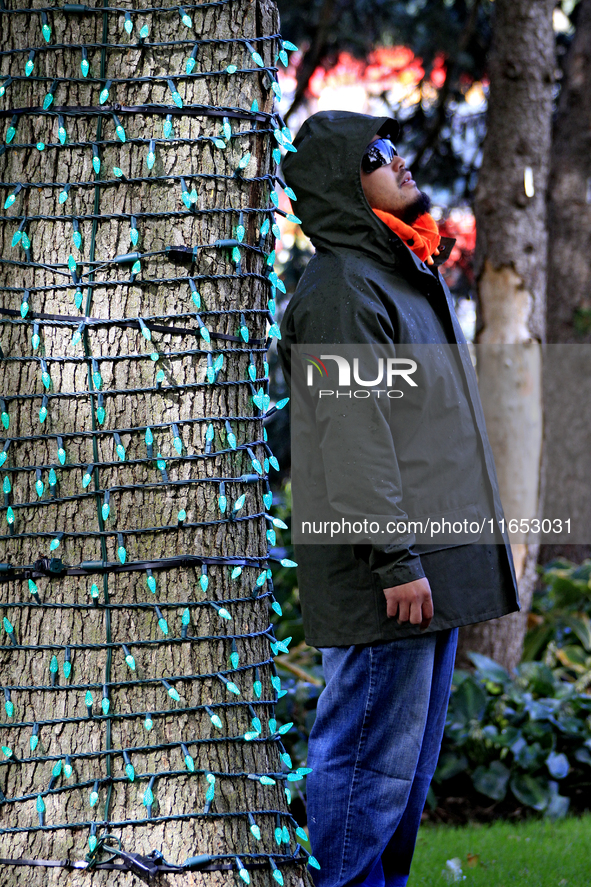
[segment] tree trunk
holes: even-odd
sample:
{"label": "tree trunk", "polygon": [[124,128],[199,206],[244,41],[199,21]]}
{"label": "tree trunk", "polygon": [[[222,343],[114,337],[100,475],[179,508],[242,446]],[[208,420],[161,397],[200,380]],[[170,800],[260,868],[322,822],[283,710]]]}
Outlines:
{"label": "tree trunk", "polygon": [[[477,225],[477,272],[481,326],[478,338],[478,374],[487,426],[496,462],[502,501],[507,518],[532,518],[538,515],[542,434],[541,413],[541,344],[543,340],[546,275],[546,192],[550,144],[554,50],[552,23],[553,0],[496,0],[487,129],[475,206]],[[461,630],[460,660],[467,650],[477,650],[511,667],[519,662],[533,587],[536,547],[519,543],[512,546],[523,606],[521,612]]]}
{"label": "tree trunk", "polygon": [[[591,150],[591,0],[582,0],[578,8],[576,31],[568,53],[553,132],[549,186],[548,225],[549,236],[548,255],[547,343],[590,345],[591,339]],[[591,472],[591,451],[589,447],[589,404],[591,400],[588,361],[580,362],[579,349],[562,348],[560,357],[567,361],[561,385],[555,378],[545,376],[544,390],[546,473],[546,513],[567,513],[578,528],[578,542],[591,525],[591,505],[587,482]],[[591,544],[581,545],[543,545],[540,552],[541,564],[561,555],[577,562],[591,556]]]}
{"label": "tree trunk", "polygon": [[[24,184],[1,221],[1,387],[8,456],[3,466],[2,560],[21,570],[41,557],[55,557],[72,567],[91,560],[125,566],[184,555],[252,560],[232,579],[233,563],[209,564],[207,583],[200,565],[94,573],[0,581],[0,616],[5,619],[0,652],[8,710],[0,729],[0,744],[6,748],[0,769],[0,857],[6,859],[83,860],[94,835],[114,834],[125,850],[146,854],[156,847],[173,864],[199,854],[239,854],[247,864],[253,854],[292,854],[296,846],[281,778],[267,785],[247,775],[282,772],[272,719],[275,694],[269,640],[269,581],[253,595],[267,552],[263,482],[226,481],[226,513],[218,505],[219,479],[255,474],[246,443],[263,464],[262,411],[252,402],[248,364],[255,361],[258,388],[263,386],[268,283],[263,277],[272,242],[259,236],[268,212],[272,171],[270,126],[230,116],[232,139],[219,117],[187,113],[186,105],[208,105],[272,111],[273,94],[240,38],[248,39],[272,67],[277,43],[258,39],[277,30],[277,14],[271,0],[187,6],[193,27],[182,24],[178,6],[161,7],[139,0],[131,13],[131,36],[119,11],[51,11],[49,44],[43,39],[40,13],[0,11],[3,76],[12,75],[0,108],[39,108],[57,79],[49,112],[19,114],[14,137],[1,158],[3,200]],[[106,79],[113,81],[102,110],[155,104],[176,110],[166,78],[172,76],[186,110],[173,117],[173,134],[162,133],[165,112],[115,110],[127,136],[121,141],[112,112],[57,116],[60,108],[97,108]],[[2,884],[88,884],[84,871],[4,866]],[[235,237],[243,207],[245,240],[263,250],[241,249],[241,267],[214,241]],[[175,264],[163,251],[168,246],[204,244],[193,266]],[[169,886],[223,881],[226,874],[162,876]],[[93,885],[138,883],[131,873],[94,872]],[[216,385],[206,382],[207,354],[225,356]],[[210,345],[200,334],[190,275],[201,295],[201,321],[212,332]],[[102,264],[138,250],[142,269],[130,279],[130,264]],[[194,213],[183,206],[180,176],[197,192]],[[289,846],[275,844],[276,811],[291,837]],[[31,252],[10,243],[23,218]],[[208,77],[185,76],[185,63],[195,45],[195,72],[221,72]],[[302,866],[283,867],[287,884],[302,883]],[[254,714],[262,721],[261,737],[243,741]],[[239,515],[252,518],[229,521],[230,511],[242,492],[247,499]],[[216,775],[214,803],[206,810],[207,772]],[[83,301],[77,308],[70,255],[74,258]],[[238,337],[242,311],[251,335],[248,346]],[[30,47],[37,47],[32,75],[24,77]],[[263,836],[256,841],[246,812],[251,810]],[[88,77],[81,77],[82,47],[87,47]],[[229,692],[219,673],[239,686],[240,696]],[[241,176],[233,174],[248,151],[252,155]],[[106,320],[76,331],[84,317]],[[100,157],[100,174],[93,169],[93,143]],[[230,448],[227,427],[236,435],[238,450]],[[145,157],[153,147],[156,161],[150,170]],[[64,125],[68,138],[62,146],[57,127]],[[210,456],[205,428],[214,430]],[[17,313],[28,296],[25,320]],[[262,696],[252,687],[260,675]],[[147,808],[149,786],[155,801]],[[213,144],[224,135],[226,148]]]}

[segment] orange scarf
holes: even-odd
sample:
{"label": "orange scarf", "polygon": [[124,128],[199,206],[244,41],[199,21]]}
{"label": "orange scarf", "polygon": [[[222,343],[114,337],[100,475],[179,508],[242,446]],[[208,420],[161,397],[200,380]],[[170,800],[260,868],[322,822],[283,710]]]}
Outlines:
{"label": "orange scarf", "polygon": [[419,216],[412,226],[405,223],[395,216],[385,211],[374,209],[374,213],[395,233],[399,236],[402,240],[421,260],[430,264],[434,261],[430,258],[437,248],[440,241],[440,235],[436,221],[428,212]]}

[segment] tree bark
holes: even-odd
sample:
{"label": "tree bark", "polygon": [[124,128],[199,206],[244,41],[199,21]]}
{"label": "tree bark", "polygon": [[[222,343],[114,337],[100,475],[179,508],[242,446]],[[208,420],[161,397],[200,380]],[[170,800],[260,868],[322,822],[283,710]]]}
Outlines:
{"label": "tree bark", "polygon": [[[579,5],[575,34],[568,52],[553,131],[548,210],[548,265],[547,344],[588,345],[591,341],[591,133],[591,0],[583,0]],[[577,349],[564,348],[560,352],[566,363],[561,385],[556,377],[545,376],[544,387],[546,474],[546,513],[567,513],[578,528],[578,539],[582,539],[581,530],[591,526],[591,504],[586,483],[591,471],[591,453],[588,440],[590,394],[588,361],[582,361]],[[559,556],[578,562],[591,555],[591,544],[581,545],[543,545],[540,552],[540,562],[545,563]]]}
{"label": "tree bark", "polygon": [[[546,196],[551,128],[554,40],[552,25],[553,0],[497,0],[490,68],[490,89],[487,130],[475,205],[477,225],[476,267],[480,312],[478,372],[484,411],[498,472],[501,496],[507,518],[532,518],[538,516],[542,435],[541,412],[541,344],[543,340],[546,280]],[[463,629],[460,634],[460,662],[468,650],[477,650],[511,667],[519,662],[533,587],[536,547],[518,543],[512,546],[520,590],[522,612]]]}
{"label": "tree bark", "polygon": [[[87,326],[78,344],[71,344],[75,326],[39,320],[40,346],[31,346],[37,314],[114,319],[143,317],[165,326],[198,330],[188,275],[198,276],[203,321],[211,331],[236,336],[243,311],[252,339],[265,340],[268,285],[263,279],[266,254],[242,249],[242,269],[262,276],[239,276],[227,250],[213,246],[216,240],[234,237],[240,208],[268,208],[271,183],[254,180],[271,173],[272,138],[247,121],[230,118],[233,135],[223,151],[210,140],[223,134],[220,117],[175,115],[171,139],[163,138],[163,115],[118,114],[128,137],[121,143],[109,114],[97,132],[97,114],[64,118],[68,141],[60,145],[57,114],[20,115],[15,136],[0,160],[3,201],[18,183],[36,184],[22,189],[0,222],[2,308],[20,310],[24,288],[30,291],[27,318],[0,317],[2,392],[10,418],[8,458],[0,472],[12,485],[1,511],[2,561],[21,567],[47,555],[74,566],[86,561],[120,562],[117,551],[123,538],[129,563],[189,554],[265,558],[267,550],[265,518],[228,522],[227,515],[238,496],[247,493],[242,515],[263,515],[263,484],[228,481],[226,520],[218,507],[219,484],[207,480],[254,473],[245,442],[263,463],[262,413],[253,403],[247,379],[250,356],[255,361],[259,386],[264,384],[263,347],[154,331],[149,343],[136,325]],[[223,563],[208,567],[208,590],[202,591],[199,566],[154,570],[156,593],[149,591],[146,571],[36,580],[40,604],[32,597],[26,578],[0,583],[0,614],[13,624],[17,646],[3,630],[0,654],[3,687],[10,687],[14,713],[0,725],[0,742],[14,751],[0,766],[0,858],[84,859],[93,822],[120,839],[125,850],[145,854],[157,847],[172,863],[203,854],[292,852],[295,846],[282,781],[266,786],[246,775],[282,771],[279,752],[268,728],[274,698],[268,637],[269,598],[251,596],[262,567],[246,566],[237,580]],[[53,108],[97,106],[106,79],[128,78],[111,86],[107,105],[173,104],[166,79],[148,83],[142,77],[173,77],[185,105],[204,104],[249,109],[256,98],[261,111],[271,112],[273,96],[243,43],[206,42],[198,46],[194,72],[222,71],[208,78],[183,76],[193,44],[153,46],[175,40],[254,40],[277,31],[277,13],[271,0],[191,7],[192,30],[182,24],[177,6],[157,6],[141,0],[133,6],[131,36],[125,32],[123,12],[49,12],[50,44],[42,38],[40,13],[2,11],[2,76],[24,74],[29,48],[37,48],[32,75],[9,84],[0,108],[40,107],[55,78]],[[89,874],[57,868],[3,867],[2,880],[13,885],[87,885]],[[190,272],[157,252],[170,245],[205,245]],[[67,257],[74,256],[79,275],[93,268],[94,287],[84,283],[82,311],[76,308]],[[223,881],[227,875],[194,873],[161,877],[168,886]],[[146,255],[132,284],[128,266],[99,264],[136,250]],[[233,635],[241,665],[227,677],[238,685],[241,696],[230,694],[216,673],[228,671]],[[259,228],[267,213],[245,212],[245,243],[259,245]],[[217,385],[204,385],[208,351],[225,354]],[[289,851],[274,844],[275,814],[256,811],[278,811],[292,838]],[[134,875],[95,871],[92,884],[138,884]],[[248,743],[237,739],[252,728],[249,702],[262,722],[262,738]],[[178,176],[198,192],[195,213],[185,211]],[[205,816],[206,770],[217,774],[214,804]],[[153,454],[165,458],[166,478],[149,455],[145,439],[146,425],[154,432]],[[31,253],[10,244],[24,217]],[[254,44],[268,66],[274,65],[274,40]],[[63,769],[48,792],[53,767],[70,755],[73,775]],[[152,822],[141,799],[154,773]],[[216,433],[211,448],[222,455],[206,457],[206,427],[210,421]],[[284,868],[286,884],[302,883],[302,868]],[[229,449],[224,417],[229,417],[240,449]],[[181,616],[189,608],[191,640],[181,640]],[[90,71],[86,82],[80,77],[81,47],[86,46]],[[38,829],[37,797],[45,803],[45,824],[58,830]],[[155,139],[155,166],[148,170],[146,139]],[[249,832],[248,809],[262,830],[260,843]],[[211,601],[226,601],[232,620],[222,619]],[[241,178],[233,174],[246,152],[253,154]],[[260,663],[261,699],[253,691],[255,663]],[[98,145],[102,169],[95,175],[91,142]],[[181,699],[173,703],[161,681],[166,677]],[[140,234],[137,247],[129,240],[132,214]],[[53,687],[49,662],[55,654],[60,672]],[[14,536],[7,533],[8,504],[15,513]],[[194,759],[195,773],[187,771],[183,741]],[[176,453],[172,423],[177,423],[183,453]],[[214,728],[205,705],[221,718],[223,729]],[[74,219],[83,237],[79,250],[73,244]],[[126,775],[124,749],[136,773],[133,781]],[[104,491],[110,491],[110,514],[103,520]],[[84,697],[89,686],[94,697],[91,718]],[[51,554],[50,541],[58,531],[66,534]],[[34,723],[38,725],[38,748],[29,748]],[[65,677],[66,646],[70,646],[71,674]],[[93,605],[91,585],[98,585],[101,603]],[[100,707],[104,689],[110,701],[107,716]],[[126,457],[121,461],[114,432],[119,433]],[[91,484],[84,489],[81,478],[90,464]],[[143,46],[137,41],[142,26],[150,30]],[[157,391],[154,378],[161,368],[166,376]],[[96,779],[99,803],[88,803]],[[67,182],[72,184],[64,203],[58,198]],[[41,376],[46,368],[52,383],[47,391]],[[106,415],[100,424],[99,387]],[[45,393],[48,416],[39,422]],[[145,728],[146,713],[152,713],[153,730]],[[165,634],[154,604],[168,623]],[[123,643],[136,662],[130,669]],[[252,878],[269,880],[269,870]]]}

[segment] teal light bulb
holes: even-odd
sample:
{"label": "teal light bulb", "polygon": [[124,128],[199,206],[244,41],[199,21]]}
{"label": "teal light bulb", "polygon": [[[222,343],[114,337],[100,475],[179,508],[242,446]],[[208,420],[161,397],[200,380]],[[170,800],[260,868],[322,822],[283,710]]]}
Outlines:
{"label": "teal light bulb", "polygon": [[86,78],[89,72],[89,63],[87,59],[83,58],[80,65],[82,75]]}
{"label": "teal light bulb", "polygon": [[131,782],[133,782],[135,778],[135,771],[133,766],[130,762],[125,765],[125,772],[128,778]]}

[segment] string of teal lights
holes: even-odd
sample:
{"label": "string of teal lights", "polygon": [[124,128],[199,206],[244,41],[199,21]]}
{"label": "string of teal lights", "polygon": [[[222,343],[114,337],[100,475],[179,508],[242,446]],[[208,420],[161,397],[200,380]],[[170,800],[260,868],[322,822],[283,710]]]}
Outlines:
{"label": "string of teal lights", "polygon": [[[259,784],[263,793],[282,787],[289,805],[290,787],[310,771],[294,767],[280,739],[293,725],[276,722],[273,704],[284,694],[273,657],[288,652],[288,641],[277,641],[269,615],[282,613],[273,593],[272,562],[292,568],[292,560],[242,551],[251,526],[262,526],[271,549],[284,522],[273,516],[268,471],[279,469],[261,422],[288,401],[271,404],[266,349],[279,332],[275,317],[276,290],[286,291],[274,268],[278,213],[296,223],[297,217],[279,206],[278,185],[292,201],[297,197],[272,171],[248,176],[255,144],[271,139],[273,164],[293,148],[290,133],[277,113],[260,111],[256,99],[249,108],[186,101],[178,90],[238,76],[280,99],[276,62],[286,65],[293,46],[276,35],[211,39],[197,36],[199,13],[224,12],[238,0],[138,9],[108,6],[79,4],[15,9],[0,2],[0,24],[20,15],[35,32],[36,45],[0,51],[0,117],[8,120],[0,163],[9,165],[17,155],[35,164],[31,182],[2,177],[4,239],[16,253],[1,257],[0,371],[34,372],[34,390],[2,390],[0,397],[3,548],[10,554],[0,566],[4,719],[0,726],[1,838],[71,831],[86,834],[86,859],[0,858],[0,864],[128,870],[144,875],[191,870],[233,871],[248,885],[251,870],[263,867],[282,886],[285,866],[318,863],[300,844],[307,836],[284,806],[264,801],[253,808],[227,809],[224,785]],[[160,851],[134,853],[133,829],[172,822],[234,820],[243,828],[237,844],[169,864]],[[206,228],[212,218],[230,219],[230,237],[142,250],[152,224],[193,220]],[[108,77],[109,52],[174,53],[187,53],[180,71]],[[203,762],[199,751],[231,747],[277,752],[280,768],[226,770]],[[169,288],[174,306],[165,314],[145,310],[100,312],[106,293],[141,291],[146,301],[161,287]],[[70,615],[101,632],[101,639],[29,636],[38,618]],[[204,286],[266,287],[267,305],[210,306]],[[174,781],[197,779],[193,793],[200,808],[178,813],[163,805]],[[249,206],[201,205],[200,188],[233,186],[249,195]],[[56,164],[64,157],[90,160],[91,177],[56,182]],[[90,727],[95,748],[62,748],[55,729]],[[187,415],[182,397],[204,397],[214,404],[216,391],[228,398],[226,411]],[[103,226],[127,223],[128,251],[106,256]],[[130,510],[125,495],[168,496],[167,521],[145,500],[146,519]],[[186,547],[222,529],[233,553],[204,554]],[[116,792],[131,785],[140,786],[142,816],[122,812]],[[200,52],[221,47],[236,54],[228,65],[201,68]],[[82,816],[55,819],[58,799],[83,795]],[[103,40],[63,40],[98,15]],[[227,171],[203,172],[195,160],[201,150],[217,152]],[[47,223],[70,252],[65,262],[50,258],[56,246],[39,236]],[[14,768],[30,768],[33,789],[10,793]],[[210,668],[193,670],[181,667],[207,644]],[[92,90],[92,104],[59,104],[78,87]],[[191,169],[166,168],[172,151],[188,150]],[[117,104],[117,90],[145,88],[140,103]],[[127,214],[112,204],[123,190],[141,195]],[[96,527],[76,522],[75,511],[89,504],[96,508]],[[181,552],[159,554],[154,539],[172,534]],[[213,489],[215,493],[190,516],[188,495]],[[170,30],[174,20],[180,39],[155,39],[155,22]],[[79,595],[69,601],[61,583],[77,576]],[[166,671],[148,673],[160,652],[170,653]],[[134,741],[121,742],[123,724],[140,726]],[[118,367],[134,367],[131,385],[118,382]],[[30,90],[26,107],[7,107],[24,88]],[[276,847],[265,846],[265,824],[271,823]],[[37,559],[18,555],[31,551],[28,539],[40,543]],[[129,152],[114,166],[104,161],[120,149]],[[147,423],[136,404],[153,403]],[[120,403],[133,398],[132,423]],[[132,595],[119,601],[119,581]],[[201,132],[205,120],[221,127]],[[187,473],[202,466],[206,472],[194,478]],[[179,734],[170,738],[171,714]],[[30,139],[35,126],[47,135]],[[263,61],[270,48],[276,64]],[[149,274],[168,265],[170,274]],[[192,310],[177,306],[182,295]],[[247,140],[250,150],[233,151]],[[267,335],[255,335],[264,321]]]}

